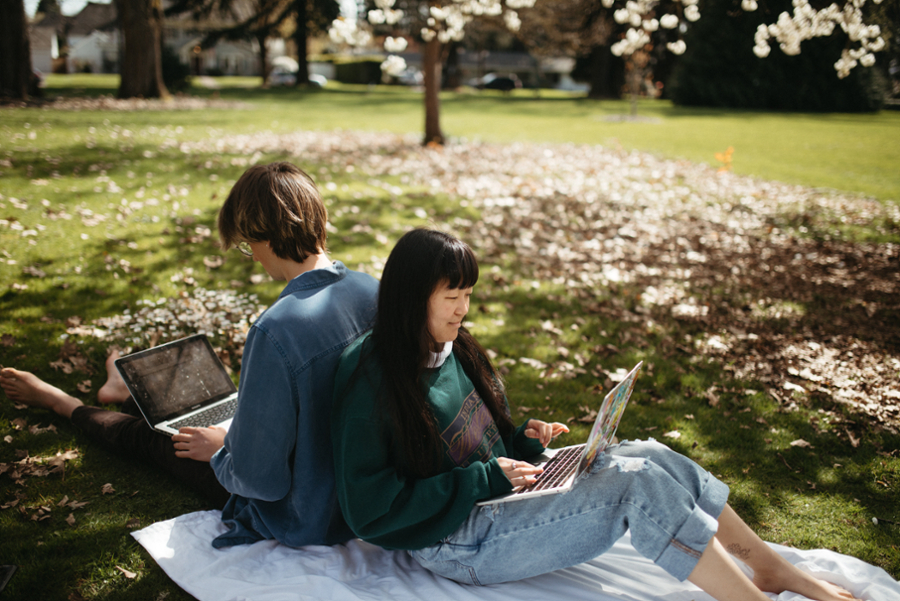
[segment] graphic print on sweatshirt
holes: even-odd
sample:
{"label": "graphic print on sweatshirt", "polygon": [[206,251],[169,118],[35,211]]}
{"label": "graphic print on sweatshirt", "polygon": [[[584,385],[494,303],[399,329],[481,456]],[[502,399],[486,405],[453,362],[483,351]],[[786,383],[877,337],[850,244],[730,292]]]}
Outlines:
{"label": "graphic print on sweatshirt", "polygon": [[488,408],[486,407],[477,391],[474,388],[464,401],[457,415],[447,428],[440,434],[448,456],[457,466],[466,467],[476,461],[488,461],[492,456],[491,449],[500,438],[499,431]]}

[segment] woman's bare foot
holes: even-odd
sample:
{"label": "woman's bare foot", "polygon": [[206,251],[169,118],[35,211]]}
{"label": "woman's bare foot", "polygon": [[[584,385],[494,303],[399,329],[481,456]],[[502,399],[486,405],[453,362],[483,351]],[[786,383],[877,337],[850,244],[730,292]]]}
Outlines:
{"label": "woman's bare foot", "polygon": [[776,565],[772,571],[759,570],[754,574],[753,582],[761,591],[777,594],[787,591],[795,592],[817,601],[862,601],[855,597],[848,591],[834,584],[816,578],[785,561],[785,565]]}
{"label": "woman's bare foot", "polygon": [[21,402],[30,406],[51,410],[64,417],[70,418],[74,409],[84,404],[81,401],[65,393],[60,389],[45,382],[33,374],[11,368],[2,368],[0,372],[0,387],[11,400]]}
{"label": "woman's bare foot", "polygon": [[128,400],[131,396],[130,392],[115,366],[114,362],[120,355],[119,350],[112,348],[106,362],[106,368],[108,377],[106,382],[99,390],[97,394],[99,402],[105,404],[116,403],[120,403]]}

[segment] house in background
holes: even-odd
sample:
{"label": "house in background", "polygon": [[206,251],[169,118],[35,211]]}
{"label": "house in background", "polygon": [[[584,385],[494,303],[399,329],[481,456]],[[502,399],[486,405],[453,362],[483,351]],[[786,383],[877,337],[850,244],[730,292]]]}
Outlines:
{"label": "house in background", "polygon": [[[117,73],[119,69],[119,58],[122,53],[122,37],[118,26],[115,4],[88,2],[78,15],[66,16],[57,13],[44,15],[31,25],[29,33],[33,67],[41,71],[65,73],[74,72]],[[222,41],[213,48],[201,49],[198,45],[207,31],[232,25],[234,21],[227,16],[217,15],[205,20],[197,20],[187,14],[164,19],[163,44],[186,64],[190,65],[192,74],[260,76],[262,72],[257,41]],[[286,53],[285,41],[273,39],[267,42],[268,56],[273,59]]]}
{"label": "house in background", "polygon": [[67,53],[66,33],[69,25],[69,18],[57,13],[47,13],[39,21],[32,24],[29,31],[30,47],[33,68],[45,73],[55,72],[65,66],[65,57]]}
{"label": "house in background", "polygon": [[70,72],[86,72],[101,73],[118,72],[120,48],[120,33],[114,4],[89,3],[88,3],[81,12],[72,17],[68,37],[69,46],[68,63]]}

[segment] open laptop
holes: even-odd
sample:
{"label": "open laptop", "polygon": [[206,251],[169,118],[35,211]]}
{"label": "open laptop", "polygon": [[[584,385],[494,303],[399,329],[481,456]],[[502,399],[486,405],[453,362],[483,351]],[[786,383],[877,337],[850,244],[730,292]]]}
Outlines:
{"label": "open laptop", "polygon": [[488,505],[505,502],[523,500],[537,496],[567,492],[588,471],[596,456],[604,451],[612,441],[625,407],[631,395],[642,365],[640,361],[604,398],[586,443],[553,450],[549,449],[544,454],[550,458],[544,463],[536,463],[545,469],[531,485],[521,487],[508,494],[478,502],[477,505]]}
{"label": "open laptop", "polygon": [[153,429],[171,436],[182,427],[230,426],[237,404],[237,390],[205,335],[198,334],[116,359],[115,365],[147,422]]}

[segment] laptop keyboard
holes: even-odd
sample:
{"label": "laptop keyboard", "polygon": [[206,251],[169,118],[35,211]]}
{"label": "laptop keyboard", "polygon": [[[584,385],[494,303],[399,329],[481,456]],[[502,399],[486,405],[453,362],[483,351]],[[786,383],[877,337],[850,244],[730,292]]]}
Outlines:
{"label": "laptop keyboard", "polygon": [[176,430],[183,427],[207,427],[225,421],[233,416],[237,406],[237,395],[235,397],[226,402],[214,406],[208,409],[174,422],[170,422],[168,426]]}
{"label": "laptop keyboard", "polygon": [[536,481],[531,485],[518,490],[514,494],[551,489],[562,484],[571,473],[580,459],[583,451],[584,445],[576,445],[578,446],[568,447],[558,452],[548,463],[544,465],[544,471],[538,475]]}

